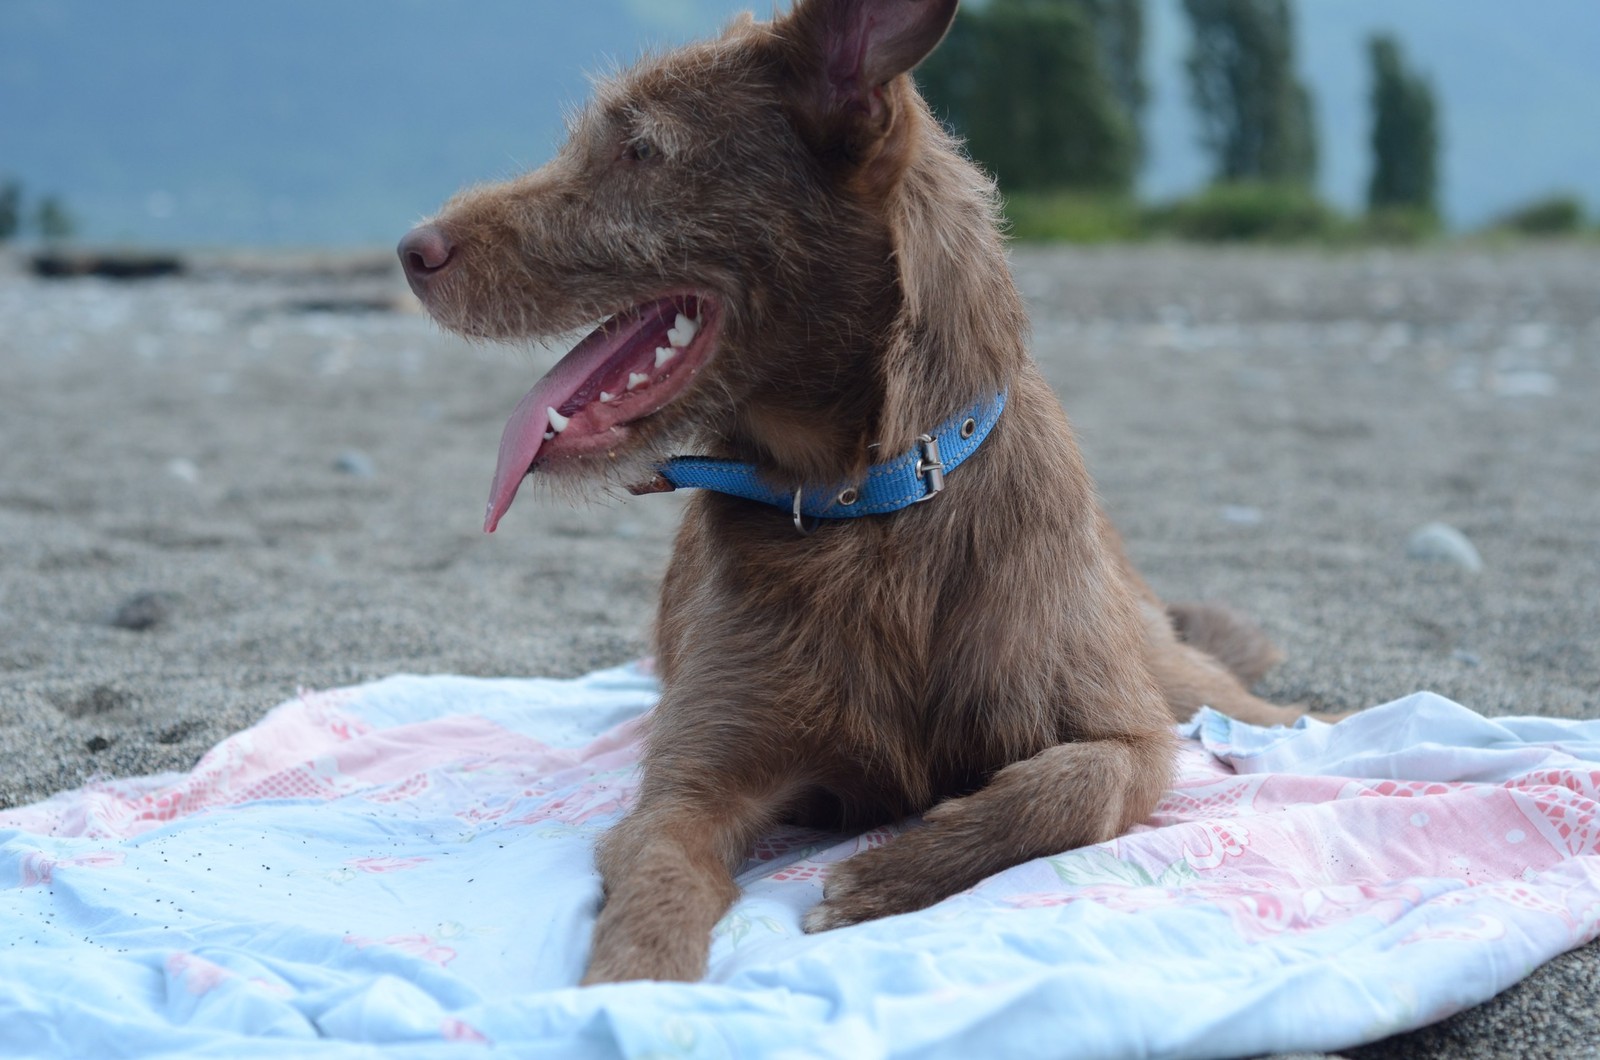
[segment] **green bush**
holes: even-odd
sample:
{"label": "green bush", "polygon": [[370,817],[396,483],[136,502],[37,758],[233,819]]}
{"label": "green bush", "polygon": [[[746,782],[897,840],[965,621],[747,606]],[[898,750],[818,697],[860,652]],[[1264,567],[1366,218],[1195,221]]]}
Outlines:
{"label": "green bush", "polygon": [[1200,241],[1243,241],[1286,242],[1335,239],[1344,235],[1347,227],[1339,215],[1310,190],[1297,184],[1219,183],[1196,195],[1148,210],[1144,224],[1153,233]]}
{"label": "green bush", "polygon": [[1121,196],[1059,191],[1055,192],[1020,192],[1007,195],[1004,201],[1004,212],[1010,235],[1017,241],[1053,241],[1086,244],[1133,241],[1142,235],[1140,210],[1131,199]]}
{"label": "green bush", "polygon": [[1529,203],[1510,212],[1497,221],[1492,227],[1532,236],[1555,236],[1576,235],[1584,226],[1584,206],[1576,196],[1565,194],[1556,194]]}
{"label": "green bush", "polygon": [[1442,226],[1437,214],[1430,209],[1415,207],[1390,206],[1370,210],[1361,220],[1360,235],[1367,241],[1390,244],[1414,244],[1426,241],[1440,234]]}

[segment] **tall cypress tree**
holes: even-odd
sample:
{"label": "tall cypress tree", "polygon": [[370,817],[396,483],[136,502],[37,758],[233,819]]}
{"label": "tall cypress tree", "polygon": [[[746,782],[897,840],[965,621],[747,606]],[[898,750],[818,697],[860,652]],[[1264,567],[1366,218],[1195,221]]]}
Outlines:
{"label": "tall cypress tree", "polygon": [[1087,19],[1097,44],[1101,66],[1133,135],[1137,157],[1143,155],[1142,132],[1144,111],[1148,98],[1148,89],[1143,70],[1144,30],[1144,10],[1142,0],[1055,0],[1079,8]]}
{"label": "tall cypress tree", "polygon": [[980,10],[960,12],[945,43],[918,68],[916,76],[934,111],[967,140],[968,149],[1009,190],[1063,188],[1127,191],[1132,185],[1137,153],[1134,129],[1107,72],[1088,7],[1099,0],[995,0]]}
{"label": "tall cypress tree", "polygon": [[1317,152],[1310,92],[1295,73],[1292,17],[1288,0],[1183,0],[1194,36],[1187,63],[1193,98],[1200,115],[1203,145],[1213,154],[1216,180],[1310,183],[1316,174]]}
{"label": "tall cypress tree", "polygon": [[1371,100],[1373,169],[1368,191],[1368,208],[1403,207],[1417,209],[1432,215],[1437,213],[1437,161],[1439,142],[1437,107],[1432,87],[1425,78],[1407,69],[1400,46],[1393,36],[1381,34],[1369,38],[1368,47],[1373,77]]}
{"label": "tall cypress tree", "polygon": [[40,236],[48,243],[60,242],[71,237],[76,229],[76,222],[58,197],[51,195],[40,200],[35,212],[35,225]]}

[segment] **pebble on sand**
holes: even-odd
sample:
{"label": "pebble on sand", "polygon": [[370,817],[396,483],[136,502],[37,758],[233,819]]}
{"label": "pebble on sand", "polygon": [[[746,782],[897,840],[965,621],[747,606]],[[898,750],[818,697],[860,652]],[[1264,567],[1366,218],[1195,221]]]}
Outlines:
{"label": "pebble on sand", "polygon": [[182,457],[170,460],[166,466],[167,473],[172,477],[191,485],[197,484],[200,479],[200,473],[197,465],[191,460]]}
{"label": "pebble on sand", "polygon": [[170,617],[177,598],[175,593],[156,591],[143,591],[128,597],[109,616],[109,624],[118,628],[134,631],[147,631],[167,621]]}
{"label": "pebble on sand", "polygon": [[335,469],[358,478],[368,479],[374,477],[376,473],[376,467],[371,457],[358,450],[351,449],[341,452],[337,457],[334,463]]}
{"label": "pebble on sand", "polygon": [[1472,572],[1482,571],[1483,562],[1475,546],[1460,530],[1441,522],[1430,522],[1416,530],[1406,542],[1406,555],[1411,558],[1426,561],[1452,563]]}

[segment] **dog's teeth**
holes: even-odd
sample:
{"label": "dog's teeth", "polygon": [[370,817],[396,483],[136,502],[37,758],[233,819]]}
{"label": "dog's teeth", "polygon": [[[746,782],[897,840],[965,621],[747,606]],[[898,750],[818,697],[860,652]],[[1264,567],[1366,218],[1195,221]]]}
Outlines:
{"label": "dog's teeth", "polygon": [[628,380],[627,389],[631,391],[645,385],[649,382],[648,374],[630,373]]}
{"label": "dog's teeth", "polygon": [[614,400],[616,396],[603,391],[601,391],[599,395],[599,400],[603,403],[608,403]]}
{"label": "dog's teeth", "polygon": [[674,327],[668,330],[668,338],[672,346],[681,348],[687,346],[693,339],[699,328],[699,324],[682,313],[676,314]]}
{"label": "dog's teeth", "polygon": [[670,361],[677,351],[672,347],[660,347],[655,350],[655,367],[659,369],[665,364]]}
{"label": "dog's teeth", "polygon": [[555,432],[551,431],[546,431],[543,436],[543,439],[547,441],[553,439],[555,436]]}
{"label": "dog's teeth", "polygon": [[547,411],[550,427],[553,432],[559,434],[565,429],[570,421],[568,417],[562,416],[554,407],[548,407]]}

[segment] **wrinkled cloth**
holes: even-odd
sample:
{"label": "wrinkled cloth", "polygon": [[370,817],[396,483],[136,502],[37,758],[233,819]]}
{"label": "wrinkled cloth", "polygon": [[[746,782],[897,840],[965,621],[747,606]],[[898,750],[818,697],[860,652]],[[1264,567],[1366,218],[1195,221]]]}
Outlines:
{"label": "wrinkled cloth", "polygon": [[1486,718],[1428,692],[1374,708],[1340,724],[1258,729],[1205,710],[1183,728],[1178,777],[1150,820],[1114,841],[1021,864],[925,911],[810,936],[798,927],[832,864],[917,822],[846,838],[790,828],[763,838],[738,876],[744,895],[715,928],[705,982],[577,988],[600,895],[592,846],[631,801],[646,716],[658,692],[647,670],[632,665],[569,681],[398,676],[359,687],[302,695],[211,750],[190,773],[105,781],[0,815],[0,1056],[435,1056],[476,1053],[491,1043],[518,1056],[1213,1057],[1346,1047],[1428,1023],[1496,994],[1548,959],[1600,934],[1600,722]]}

